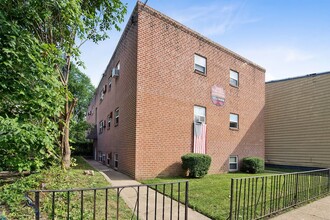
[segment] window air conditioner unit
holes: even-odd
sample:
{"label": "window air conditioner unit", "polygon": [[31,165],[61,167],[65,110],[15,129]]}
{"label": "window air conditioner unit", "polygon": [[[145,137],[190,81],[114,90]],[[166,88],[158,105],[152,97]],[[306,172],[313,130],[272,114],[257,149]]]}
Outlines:
{"label": "window air conditioner unit", "polygon": [[115,68],[113,68],[112,71],[112,77],[114,78],[119,77],[119,69]]}
{"label": "window air conditioner unit", "polygon": [[195,122],[198,123],[205,123],[205,117],[203,116],[195,116]]}

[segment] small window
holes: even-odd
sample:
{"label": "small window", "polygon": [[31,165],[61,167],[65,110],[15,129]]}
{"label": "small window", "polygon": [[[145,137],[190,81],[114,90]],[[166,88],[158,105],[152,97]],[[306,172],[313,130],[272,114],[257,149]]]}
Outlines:
{"label": "small window", "polygon": [[107,129],[110,129],[111,125],[112,117],[112,112],[108,115],[107,119],[108,119],[107,125]]}
{"label": "small window", "polygon": [[118,169],[119,157],[117,153],[115,153],[114,156],[114,169],[117,170]]}
{"label": "small window", "polygon": [[119,122],[119,109],[118,107],[115,111],[115,126],[118,126]]}
{"label": "small window", "polygon": [[116,66],[117,69],[120,70],[120,62],[118,62]]}
{"label": "small window", "polygon": [[237,87],[238,87],[239,83],[239,73],[235,71],[231,70],[230,71],[230,85]]}
{"label": "small window", "polygon": [[206,58],[203,57],[195,54],[194,57],[194,70],[198,72],[199,73],[205,74],[206,76]]}
{"label": "small window", "polygon": [[103,133],[104,129],[106,125],[105,126],[105,121],[103,120],[99,122],[99,134]]}
{"label": "small window", "polygon": [[206,119],[206,108],[204,107],[198,106],[194,106],[194,122],[199,123],[205,123]]}
{"label": "small window", "polygon": [[232,114],[231,112],[230,117],[230,128],[238,129],[239,127],[239,123],[238,125],[239,121],[239,117],[238,114]]}
{"label": "small window", "polygon": [[230,156],[229,159],[229,171],[237,171],[238,169],[238,156]]}
{"label": "small window", "polygon": [[112,84],[112,77],[110,76],[108,80],[108,87],[109,87],[108,91],[110,92]]}

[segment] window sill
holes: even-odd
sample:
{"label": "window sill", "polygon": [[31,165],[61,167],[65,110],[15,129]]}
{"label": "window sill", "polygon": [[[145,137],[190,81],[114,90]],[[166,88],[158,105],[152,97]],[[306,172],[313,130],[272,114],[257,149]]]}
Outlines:
{"label": "window sill", "polygon": [[239,128],[235,128],[229,127],[229,130],[235,131],[239,131]]}
{"label": "window sill", "polygon": [[115,124],[114,127],[116,127],[120,124]]}
{"label": "window sill", "polygon": [[207,76],[206,73],[201,72],[195,69],[194,72],[195,73],[202,76],[206,77]]}
{"label": "window sill", "polygon": [[229,83],[230,86],[235,88],[239,89],[239,86],[234,85]]}

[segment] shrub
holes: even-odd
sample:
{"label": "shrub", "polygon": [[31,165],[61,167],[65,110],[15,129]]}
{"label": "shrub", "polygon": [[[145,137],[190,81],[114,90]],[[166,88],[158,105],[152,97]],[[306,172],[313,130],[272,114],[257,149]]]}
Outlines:
{"label": "shrub", "polygon": [[209,169],[211,162],[211,158],[209,155],[193,153],[189,153],[181,157],[182,163],[182,167],[184,170],[189,172],[189,177],[195,177],[193,178],[201,177],[205,176],[207,173]]}
{"label": "shrub", "polygon": [[264,160],[260,158],[256,157],[245,157],[247,158],[243,158],[241,171],[249,173],[259,173],[263,171],[264,171],[265,166],[264,165]]}

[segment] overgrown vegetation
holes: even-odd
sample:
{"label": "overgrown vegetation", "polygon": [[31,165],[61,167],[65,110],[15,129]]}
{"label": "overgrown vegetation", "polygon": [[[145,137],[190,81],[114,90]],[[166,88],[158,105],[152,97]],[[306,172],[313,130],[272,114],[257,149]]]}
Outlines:
{"label": "overgrown vegetation", "polygon": [[69,142],[70,128],[75,127],[77,131],[85,126],[74,124],[71,127],[72,115],[77,115],[74,109],[77,107],[78,99],[70,89],[77,89],[70,83],[71,64],[73,60],[78,65],[83,65],[79,58],[81,45],[89,40],[96,43],[109,37],[107,33],[113,28],[119,30],[118,23],[123,22],[126,6],[119,0],[86,0],[82,1],[28,0],[2,0],[0,4],[0,49],[0,91],[1,95],[0,104],[0,152],[1,158],[0,165],[1,169],[22,171],[27,170],[37,170],[51,162],[56,163],[60,161],[63,168],[70,168],[71,151]]}
{"label": "overgrown vegetation", "polygon": [[211,162],[211,158],[209,155],[194,153],[190,153],[181,157],[182,163],[182,168],[189,173],[189,177],[195,177],[193,178],[201,177],[205,176],[207,173],[209,169]]}
{"label": "overgrown vegetation", "polygon": [[251,173],[253,174],[263,172],[265,169],[264,160],[260,158],[256,157],[245,157],[247,158],[243,158],[242,162],[242,166],[241,171],[244,172]]}
{"label": "overgrown vegetation", "polygon": [[[26,201],[24,197],[25,192],[34,189],[40,189],[42,182],[46,189],[65,189],[80,188],[103,187],[109,186],[109,184],[100,173],[96,172],[94,176],[90,176],[84,175],[84,169],[92,170],[94,169],[81,158],[77,156],[76,160],[77,166],[64,173],[59,167],[54,167],[18,180],[14,183],[5,185],[0,188],[0,216],[3,211],[8,219],[34,219],[34,212],[32,208],[25,205]],[[70,214],[73,219],[77,219],[80,218],[80,193],[73,193],[70,197]],[[66,193],[56,194],[56,208],[55,212],[58,218],[65,218],[66,210]],[[84,218],[88,219],[92,219],[93,199],[93,191],[89,191],[84,194]],[[51,213],[51,203],[50,194],[42,193],[41,196],[41,211],[43,219],[47,219]],[[96,219],[100,219],[104,218],[105,202],[105,191],[98,191],[96,199],[97,208]],[[109,219],[115,214],[116,202],[116,195],[115,191],[109,190],[108,201],[109,199],[109,210],[113,210],[111,214],[109,211]],[[131,215],[131,210],[127,207],[123,201],[120,201],[120,213],[122,219],[129,219]],[[28,195],[34,199],[32,192]]]}

